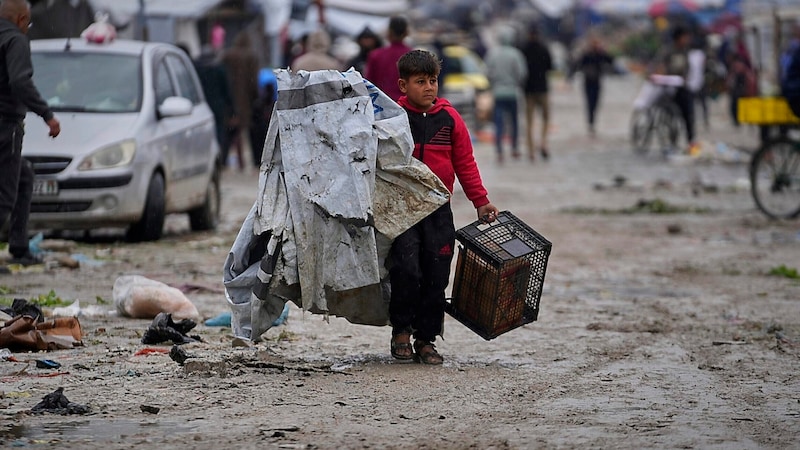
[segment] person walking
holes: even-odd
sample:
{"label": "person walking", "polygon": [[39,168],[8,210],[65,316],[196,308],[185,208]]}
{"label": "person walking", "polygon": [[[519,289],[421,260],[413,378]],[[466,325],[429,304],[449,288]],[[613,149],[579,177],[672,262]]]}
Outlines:
{"label": "person walking", "polygon": [[389,22],[387,33],[389,45],[373,50],[368,56],[363,75],[368,80],[393,100],[397,101],[402,94],[398,85],[399,73],[397,67],[397,62],[401,56],[413,50],[403,42],[409,33],[408,21],[403,16],[392,16]]}
{"label": "person walking", "polygon": [[[242,172],[245,168],[244,153],[243,148],[245,139],[249,140],[248,133],[249,126],[252,115],[253,101],[258,95],[258,89],[257,80],[259,67],[257,54],[253,48],[248,33],[243,31],[238,34],[234,41],[234,46],[222,54],[222,61],[226,69],[230,92],[233,98],[234,115],[229,122],[228,128],[230,136],[229,147],[234,148],[238,159],[238,167]],[[223,151],[225,155],[230,151]],[[222,163],[227,165],[227,160]]]}
{"label": "person walking", "polygon": [[671,35],[672,39],[671,45],[663,49],[657,56],[655,74],[659,74],[680,77],[683,81],[680,86],[676,86],[673,100],[680,111],[686,133],[687,151],[690,151],[695,144],[695,132],[693,110],[693,100],[692,93],[687,85],[690,65],[689,58],[689,52],[692,39],[692,34],[688,29],[682,26],[676,26]]}
{"label": "person walking", "polygon": [[495,144],[498,162],[503,162],[503,143],[506,118],[509,122],[512,157],[517,160],[520,154],[518,146],[518,100],[521,88],[528,75],[525,58],[520,50],[513,46],[514,32],[511,28],[501,28],[498,32],[498,45],[490,49],[486,55],[485,62],[488,69],[487,73],[494,101]]}
{"label": "person walking", "polygon": [[315,31],[308,36],[307,41],[307,51],[303,54],[295,59],[290,68],[295,72],[301,70],[311,71],[320,70],[340,70],[342,66],[340,62],[328,54],[331,46],[331,41],[330,36],[327,31],[321,29]]}
{"label": "person walking", "polygon": [[698,116],[696,106],[700,105],[700,111],[705,129],[708,130],[710,125],[706,90],[707,62],[707,53],[705,43],[705,38],[702,36],[697,36],[692,43],[688,55],[688,59],[689,67],[687,73],[686,85],[691,94],[693,111],[692,115],[695,121]]}
{"label": "person walking", "polygon": [[[449,201],[396,238],[392,244],[389,257],[391,289],[389,310],[392,333],[390,345],[392,357],[401,360],[415,359],[424,364],[441,365],[444,359],[435,349],[434,341],[442,332],[445,302],[445,290],[448,284],[455,243],[455,229],[452,210]],[[478,217],[487,222],[495,221],[499,212],[490,202],[476,163],[468,130],[462,118],[447,100],[437,96],[440,65],[438,57],[428,51],[414,50],[402,56],[398,62],[399,74],[398,86],[403,94],[397,103],[406,110],[414,143],[413,156],[427,165],[443,182],[452,193],[456,177],[465,194],[476,209]],[[412,335],[415,339],[412,349],[411,341]]]}
{"label": "person walking", "polygon": [[29,41],[26,35],[30,25],[30,4],[23,0],[3,0],[0,4],[0,95],[0,228],[11,218],[11,227],[9,233],[9,251],[12,256],[11,262],[28,265],[40,262],[29,250],[27,228],[33,185],[33,170],[29,162],[20,157],[24,131],[24,119],[28,110],[33,111],[45,121],[49,129],[49,135],[54,138],[60,134],[60,124],[32,81],[33,71]]}
{"label": "person walking", "polygon": [[250,126],[250,136],[252,155],[252,162],[256,168],[260,168],[263,154],[263,151],[274,106],[277,100],[277,79],[272,69],[268,68],[262,68],[259,72],[259,78],[258,83],[259,93],[253,104],[253,113]]}
{"label": "person walking", "polygon": [[[207,102],[215,120],[215,133],[220,149],[219,163],[224,166],[227,162],[229,147],[229,137],[228,127],[234,113],[233,99],[231,95],[226,69],[218,60],[212,47],[208,45],[202,49],[199,57],[193,63]],[[187,55],[191,56],[187,45],[177,45],[184,50]]]}
{"label": "person walking", "polygon": [[545,43],[541,41],[538,29],[533,27],[528,30],[528,38],[522,49],[523,55],[527,63],[528,77],[524,88],[526,105],[526,134],[529,158],[532,162],[535,158],[535,130],[534,117],[537,109],[541,111],[542,121],[540,144],[540,155],[546,160],[549,156],[547,140],[550,116],[549,100],[548,96],[549,90],[547,75],[553,68],[551,53]]}
{"label": "person walking", "polygon": [[740,124],[738,120],[738,100],[743,97],[756,95],[756,78],[751,56],[745,43],[742,31],[734,27],[730,27],[724,31],[725,40],[718,50],[718,59],[725,65],[728,76],[727,83],[729,102],[729,112],[733,125],[738,128]]}
{"label": "person walking", "polygon": [[356,41],[359,46],[359,53],[354,57],[348,61],[346,69],[352,67],[357,71],[363,75],[365,70],[366,63],[370,53],[383,45],[381,37],[374,33],[367,25],[359,34],[356,38]]}
{"label": "person walking", "polygon": [[571,79],[575,72],[581,72],[583,76],[583,87],[586,105],[586,117],[590,136],[594,137],[596,133],[595,125],[596,121],[596,114],[599,103],[601,88],[601,79],[603,75],[613,63],[612,57],[605,51],[600,42],[595,36],[589,39],[588,47],[579,57],[570,73],[569,77]]}

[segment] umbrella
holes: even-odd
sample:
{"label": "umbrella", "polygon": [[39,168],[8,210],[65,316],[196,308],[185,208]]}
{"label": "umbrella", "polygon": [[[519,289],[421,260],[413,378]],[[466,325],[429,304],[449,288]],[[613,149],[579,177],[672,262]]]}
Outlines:
{"label": "umbrella", "polygon": [[657,17],[690,13],[698,10],[699,8],[697,4],[694,0],[653,0],[653,1],[648,8],[648,14],[652,17]]}
{"label": "umbrella", "polygon": [[709,32],[713,33],[722,34],[726,32],[729,28],[734,28],[738,30],[742,30],[742,19],[741,15],[729,12],[724,12],[712,20],[708,27]]}

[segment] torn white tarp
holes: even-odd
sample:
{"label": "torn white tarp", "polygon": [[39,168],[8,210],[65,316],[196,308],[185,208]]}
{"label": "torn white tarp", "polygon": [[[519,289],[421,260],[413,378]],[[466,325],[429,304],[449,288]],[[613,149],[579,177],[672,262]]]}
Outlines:
{"label": "torn white tarp", "polygon": [[389,291],[387,271],[384,264],[392,239],[447,202],[450,194],[440,180],[422,163],[412,157],[413,142],[405,111],[356,72],[320,71],[295,73],[282,70],[277,72],[279,95],[263,151],[257,198],[240,231],[225,263],[223,280],[232,310],[232,327],[236,336],[256,340],[280,314],[286,301],[294,301],[308,311],[344,317],[354,323],[387,325]]}

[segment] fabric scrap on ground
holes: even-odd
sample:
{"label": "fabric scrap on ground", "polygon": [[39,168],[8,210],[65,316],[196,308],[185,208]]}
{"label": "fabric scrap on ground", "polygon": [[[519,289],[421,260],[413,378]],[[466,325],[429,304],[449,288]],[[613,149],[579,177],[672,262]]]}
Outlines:
{"label": "fabric scrap on ground", "polygon": [[35,405],[30,412],[34,414],[53,413],[51,414],[68,415],[76,414],[80,415],[87,414],[91,411],[88,406],[70,402],[64,394],[64,387],[59,387],[53,392],[43,397],[42,401]]}
{"label": "fabric scrap on ground", "polygon": [[32,351],[47,350],[68,349],[83,345],[82,340],[82,332],[80,323],[76,317],[65,317],[57,318],[44,322],[37,322],[35,318],[27,315],[20,315],[8,321],[0,330],[0,348],[7,348],[13,351]]}
{"label": "fabric scrap on ground", "polygon": [[158,344],[163,342],[170,341],[174,344],[183,344],[192,342],[196,342],[201,340],[199,336],[189,336],[186,334],[196,326],[196,322],[190,319],[183,319],[178,322],[174,322],[170,313],[159,313],[153,320],[151,324],[142,337],[141,342],[147,345]]}

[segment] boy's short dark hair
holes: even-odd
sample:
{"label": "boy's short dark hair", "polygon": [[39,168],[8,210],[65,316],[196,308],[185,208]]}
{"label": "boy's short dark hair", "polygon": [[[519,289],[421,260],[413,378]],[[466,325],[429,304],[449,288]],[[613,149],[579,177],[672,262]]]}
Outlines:
{"label": "boy's short dark hair", "polygon": [[413,50],[403,55],[399,60],[397,64],[399,75],[402,79],[407,79],[414,75],[421,74],[429,76],[439,76],[441,69],[441,64],[438,58],[431,52],[424,50]]}

